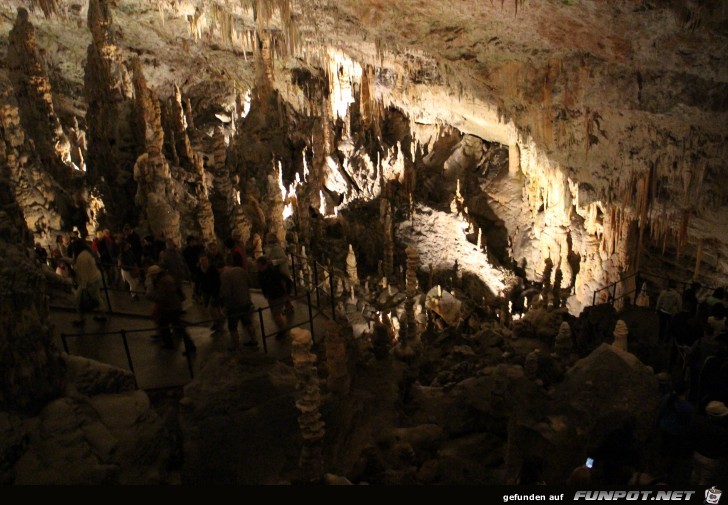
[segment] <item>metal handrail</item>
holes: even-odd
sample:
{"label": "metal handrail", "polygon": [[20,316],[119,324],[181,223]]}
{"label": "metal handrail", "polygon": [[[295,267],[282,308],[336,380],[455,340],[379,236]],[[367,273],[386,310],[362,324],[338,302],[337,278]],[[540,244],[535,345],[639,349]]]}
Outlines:
{"label": "metal handrail", "polygon": [[[128,330],[124,329],[114,331],[85,333],[61,333],[61,338],[64,349],[66,353],[71,354],[68,345],[68,338],[84,336],[90,336],[121,335],[126,357],[130,370],[134,376],[135,387],[139,388],[134,370],[133,361],[128,344],[127,334],[132,333],[137,333],[155,331],[159,329],[155,327],[144,328]],[[315,343],[315,334],[314,319],[317,314],[314,315],[311,306],[311,295],[310,291],[306,291],[306,293],[297,297],[291,298],[288,300],[293,301],[306,298],[308,307],[308,319],[299,323],[280,329],[273,333],[267,334],[265,331],[263,312],[267,309],[273,309],[270,305],[257,308],[251,312],[258,312],[260,323],[261,339],[263,343],[264,352],[267,354],[267,338],[282,331],[286,331],[309,323],[313,343]],[[211,323],[220,320],[217,318],[198,321],[193,323],[183,321],[184,326],[199,326]],[[190,375],[190,380],[194,378],[194,373],[190,354],[186,354],[186,358]],[[224,315],[225,317],[249,314],[248,310]]]}
{"label": "metal handrail", "polygon": [[[641,288],[641,284],[640,280],[646,278],[667,280],[671,280],[682,285],[682,292],[683,294],[692,281],[682,281],[666,276],[650,272],[646,272],[639,270],[612,283],[607,286],[600,288],[594,291],[592,301],[592,305],[596,305],[596,298],[597,294],[608,289],[612,289],[612,295],[608,298],[608,303],[613,304],[618,300],[625,298],[631,294],[640,292]],[[635,288],[629,292],[623,293],[618,297],[616,297],[616,286],[633,277],[636,278]],[[704,286],[701,284],[702,289],[715,289],[709,286]]]}

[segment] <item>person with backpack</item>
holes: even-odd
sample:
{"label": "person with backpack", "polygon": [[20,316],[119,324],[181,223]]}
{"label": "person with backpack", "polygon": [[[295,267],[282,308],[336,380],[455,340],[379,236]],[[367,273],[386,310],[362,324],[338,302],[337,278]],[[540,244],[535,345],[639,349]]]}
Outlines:
{"label": "person with backpack", "polygon": [[286,334],[285,330],[286,324],[283,316],[283,312],[287,299],[287,286],[286,279],[270,261],[266,256],[262,256],[256,259],[256,265],[258,269],[258,275],[260,287],[270,307],[272,317],[278,329],[278,333],[276,337],[279,339],[285,338]]}

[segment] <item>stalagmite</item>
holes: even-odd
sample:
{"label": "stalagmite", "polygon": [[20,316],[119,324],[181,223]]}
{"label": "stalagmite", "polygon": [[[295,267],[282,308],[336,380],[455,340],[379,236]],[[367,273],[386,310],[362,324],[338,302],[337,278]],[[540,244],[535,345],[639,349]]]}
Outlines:
{"label": "stalagmite", "polygon": [[563,321],[560,326],[554,342],[554,351],[557,357],[561,359],[566,359],[571,355],[573,347],[572,333],[568,322]]}
{"label": "stalagmite", "polygon": [[346,345],[345,339],[340,330],[339,325],[332,321],[328,321],[326,325],[326,334],[324,342],[326,354],[326,362],[328,370],[327,386],[330,391],[336,394],[342,395],[346,395],[349,391],[351,381],[348,368],[348,363]]}
{"label": "stalagmite", "polygon": [[143,218],[150,230],[155,236],[174,240],[179,246],[181,243],[179,202],[175,191],[171,170],[161,150],[164,142],[164,134],[161,123],[161,112],[159,102],[154,91],[148,88],[138,58],[134,66],[135,108],[140,124],[144,153],[139,156],[134,166],[134,179],[137,183],[135,202],[141,209]]}
{"label": "stalagmite", "polygon": [[138,190],[135,201],[140,208],[145,209],[146,222],[150,230],[155,236],[174,240],[177,245],[181,244],[180,217],[178,210],[173,204],[173,196],[168,193],[171,188],[171,176],[170,169],[166,160],[154,146],[150,146],[147,153],[142,154],[138,159],[134,167],[134,179],[138,184]]}
{"label": "stalagmite", "polygon": [[296,406],[300,412],[298,420],[299,426],[303,440],[303,446],[299,461],[299,470],[303,479],[310,482],[316,481],[321,478],[323,470],[323,459],[322,448],[325,431],[325,424],[320,413],[321,403],[320,390],[316,364],[317,358],[315,354],[311,352],[313,341],[309,331],[294,327],[290,332],[292,339],[292,346],[291,355],[297,383]]}
{"label": "stalagmite", "polygon": [[[255,232],[252,239],[253,251],[253,256],[255,260],[263,255],[263,249],[262,240],[259,234]],[[305,253],[304,256],[305,259]]]}
{"label": "stalagmite", "polygon": [[16,21],[8,37],[7,63],[11,80],[13,84],[23,126],[27,134],[33,139],[36,151],[47,168],[57,177],[71,166],[70,145],[54,109],[51,85],[43,62],[38,52],[35,39],[35,29],[29,18],[27,10],[22,7],[18,9]]}
{"label": "stalagmite", "polygon": [[116,33],[113,28],[112,13],[112,3],[108,0],[88,0],[88,26],[92,36],[92,42],[88,47],[84,79],[84,95],[89,105],[86,116],[88,143],[88,159],[89,173],[94,177],[104,177],[108,183],[113,184],[130,179],[135,160],[140,150],[129,146],[126,140],[127,134],[124,129],[127,123],[118,119],[127,117],[131,108],[132,84],[123,61],[121,50],[116,43]]}
{"label": "stalagmite", "polygon": [[612,344],[613,347],[622,351],[627,352],[628,350],[628,329],[626,323],[622,320],[618,320],[616,323],[615,328],[613,332],[614,340]]}
{"label": "stalagmite", "polygon": [[647,283],[643,282],[639,293],[636,299],[635,303],[637,306],[649,308],[650,306],[650,300],[647,288]]}
{"label": "stalagmite", "polygon": [[216,241],[217,238],[215,233],[214,216],[212,205],[209,199],[209,195],[205,179],[205,172],[202,157],[195,153],[193,159],[196,168],[195,172],[198,176],[195,186],[196,189],[194,201],[196,202],[196,221],[199,226],[201,236],[206,244]]}
{"label": "stalagmite", "polygon": [[359,286],[359,280],[357,270],[357,263],[356,256],[353,249],[353,247],[350,243],[348,253],[346,259],[346,267],[347,273],[351,282],[353,286]]}

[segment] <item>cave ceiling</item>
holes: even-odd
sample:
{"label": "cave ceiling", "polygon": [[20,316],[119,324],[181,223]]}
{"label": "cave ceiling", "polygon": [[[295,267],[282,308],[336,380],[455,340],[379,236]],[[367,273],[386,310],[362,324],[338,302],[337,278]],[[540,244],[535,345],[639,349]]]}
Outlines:
{"label": "cave ceiling", "polygon": [[[172,95],[177,84],[194,105],[214,104],[230,110],[237,94],[254,88],[256,80],[256,32],[272,34],[275,41],[275,86],[294,107],[306,109],[305,93],[292,82],[291,74],[303,70],[328,74],[344,69],[354,80],[363,71],[375,74],[375,98],[404,111],[413,122],[449,125],[492,142],[520,145],[524,155],[564,174],[572,185],[589,189],[590,199],[639,211],[635,184],[652,171],[650,182],[663,190],[651,208],[678,234],[680,216],[691,215],[687,235],[713,245],[714,257],[728,257],[728,194],[722,187],[726,175],[728,96],[728,8],[724,2],[705,0],[660,2],[580,0],[507,1],[471,0],[218,0],[118,0],[110,3],[117,45],[128,59],[138,55],[148,84],[161,98]],[[30,9],[39,49],[48,68],[56,110],[61,120],[84,115],[83,86],[87,47],[92,38],[86,23],[88,2],[83,0],[5,0],[0,7],[0,60],[4,60],[17,7]]]}

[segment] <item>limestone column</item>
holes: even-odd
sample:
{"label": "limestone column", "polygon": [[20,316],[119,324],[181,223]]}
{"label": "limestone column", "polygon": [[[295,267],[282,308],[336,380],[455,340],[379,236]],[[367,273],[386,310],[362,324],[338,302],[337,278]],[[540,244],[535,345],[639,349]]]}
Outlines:
{"label": "limestone column", "polygon": [[312,338],[309,331],[298,328],[290,329],[292,340],[292,349],[291,353],[295,375],[297,380],[296,393],[296,406],[299,411],[299,426],[303,440],[303,446],[299,461],[299,470],[303,479],[310,482],[319,480],[323,474],[323,458],[322,449],[325,432],[325,424],[320,413],[321,403],[320,391],[316,363],[316,355],[311,352],[312,344]]}
{"label": "limestone column", "polygon": [[326,360],[328,371],[328,377],[327,382],[329,390],[336,394],[345,395],[349,392],[350,384],[350,377],[348,369],[348,364],[345,339],[341,333],[340,328],[334,321],[328,321],[326,325],[326,334],[324,342],[326,354]]}
{"label": "limestone column", "polygon": [[180,214],[173,187],[174,183],[169,165],[162,153],[162,148],[164,141],[164,133],[161,122],[161,108],[155,92],[147,87],[140,63],[136,59],[134,71],[135,107],[139,120],[140,129],[143,133],[143,139],[145,152],[139,156],[134,166],[133,176],[137,184],[135,202],[142,211],[142,217],[150,231],[156,236],[174,240],[179,246],[181,243]]}
{"label": "limestone column", "polygon": [[24,130],[33,139],[36,151],[43,162],[44,168],[57,177],[66,172],[71,165],[70,151],[71,147],[54,109],[52,98],[52,90],[45,66],[36,46],[34,25],[29,21],[28,11],[21,7],[18,11],[17,19],[8,36],[7,62],[10,78],[13,84]]}
{"label": "limestone column", "polygon": [[417,293],[418,285],[416,274],[419,258],[416,250],[411,244],[406,248],[407,260],[406,287],[405,314],[405,326],[404,330],[399,332],[399,340],[394,352],[397,357],[405,360],[414,356],[415,352],[414,346],[417,338],[417,322],[414,307],[414,299]]}
{"label": "limestone column", "polygon": [[89,0],[88,9],[88,26],[92,36],[92,41],[88,48],[84,79],[84,96],[89,104],[86,117],[88,140],[88,160],[89,174],[95,179],[102,177],[111,185],[115,184],[119,176],[123,180],[129,180],[135,158],[141,150],[129,146],[129,138],[131,133],[128,122],[128,115],[131,109],[132,83],[123,61],[123,56],[116,42],[117,35],[113,27],[111,0]]}
{"label": "limestone column", "polygon": [[225,141],[225,136],[222,128],[217,126],[213,134],[211,149],[212,149],[212,158],[209,164],[213,176],[212,187],[212,191],[209,198],[211,203],[215,222],[215,228],[218,235],[225,238],[229,236],[232,226],[232,222],[231,217],[235,203],[235,191],[231,182],[230,172],[226,165],[226,153],[227,147]]}
{"label": "limestone column", "polygon": [[267,211],[266,220],[268,224],[268,232],[274,232],[278,239],[281,245],[285,247],[286,241],[286,231],[283,217],[284,205],[281,191],[278,185],[278,181],[275,174],[277,170],[268,176],[268,190],[266,210]]}
{"label": "limestone column", "polygon": [[205,244],[218,240],[215,233],[214,216],[212,205],[209,199],[209,194],[207,186],[205,182],[205,173],[202,156],[194,152],[193,160],[200,178],[196,186],[195,200],[197,205],[195,210],[197,223],[199,224],[200,232]]}

